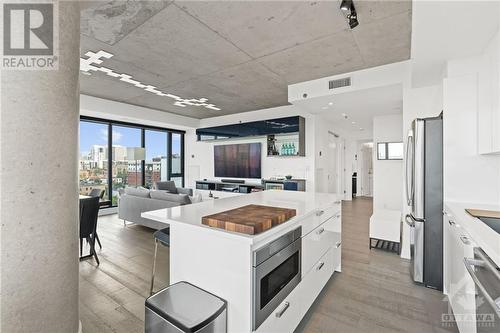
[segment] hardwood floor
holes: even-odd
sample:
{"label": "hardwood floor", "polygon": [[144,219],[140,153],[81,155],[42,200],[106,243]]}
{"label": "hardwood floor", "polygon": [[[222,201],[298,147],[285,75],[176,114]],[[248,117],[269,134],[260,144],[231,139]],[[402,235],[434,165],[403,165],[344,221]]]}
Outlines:
{"label": "hardwood floor", "polygon": [[[400,259],[397,255],[378,250],[368,250],[368,221],[372,211],[372,201],[366,198],[359,198],[351,202],[343,202],[343,218],[342,273],[333,276],[296,331],[313,333],[334,332],[423,332],[456,332],[456,327],[446,328],[441,327],[441,313],[447,313],[447,304],[440,292],[413,285],[409,275],[409,262]],[[93,259],[80,262],[80,317],[84,333],[111,332],[144,332],[144,300],[148,296],[154,245],[153,230],[133,224],[127,224],[126,228],[115,214],[99,218],[98,231],[103,247],[98,253],[101,264],[97,267]],[[168,248],[159,245],[157,268],[156,289],[168,284]]]}
{"label": "hardwood floor", "polygon": [[338,332],[346,333],[351,332],[385,332],[416,332],[420,333],[443,332],[458,332],[455,326],[445,328],[441,324],[441,313],[448,313],[447,302],[441,292],[415,285],[409,275],[410,262],[402,259],[396,254],[376,249],[370,250],[368,245],[369,219],[372,213],[372,199],[360,197],[352,201],[344,201],[342,207],[342,272],[332,277],[295,332],[315,333]]}

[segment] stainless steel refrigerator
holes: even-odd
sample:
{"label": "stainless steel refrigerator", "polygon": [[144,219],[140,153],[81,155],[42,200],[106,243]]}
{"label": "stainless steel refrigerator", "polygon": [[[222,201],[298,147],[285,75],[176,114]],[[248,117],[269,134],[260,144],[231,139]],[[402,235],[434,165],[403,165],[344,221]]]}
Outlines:
{"label": "stainless steel refrigerator", "polygon": [[411,213],[405,216],[406,222],[410,227],[410,247],[412,263],[411,272],[414,281],[435,289],[442,290],[443,286],[443,221],[442,217],[443,205],[443,120],[441,115],[433,118],[415,119],[407,137],[406,166],[406,193],[407,203],[411,208]]}

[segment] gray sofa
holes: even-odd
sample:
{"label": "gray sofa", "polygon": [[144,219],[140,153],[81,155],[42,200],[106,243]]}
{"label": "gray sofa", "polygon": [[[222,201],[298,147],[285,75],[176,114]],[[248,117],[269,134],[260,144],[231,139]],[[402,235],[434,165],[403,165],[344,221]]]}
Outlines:
{"label": "gray sofa", "polygon": [[[155,229],[160,229],[166,227],[158,222],[141,217],[141,213],[149,211],[189,204],[191,203],[190,195],[192,195],[192,189],[180,188],[172,187],[173,181],[169,184],[160,184],[160,181],[156,187],[161,189],[152,190],[141,188],[128,187],[121,191],[118,201],[118,217],[126,222],[132,222],[146,226]],[[164,189],[168,186],[169,190]]]}

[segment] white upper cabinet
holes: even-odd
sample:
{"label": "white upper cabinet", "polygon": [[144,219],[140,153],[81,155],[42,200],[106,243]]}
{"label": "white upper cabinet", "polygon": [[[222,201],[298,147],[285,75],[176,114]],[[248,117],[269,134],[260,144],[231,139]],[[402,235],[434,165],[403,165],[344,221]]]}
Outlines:
{"label": "white upper cabinet", "polygon": [[488,45],[484,52],[480,68],[478,84],[478,150],[479,154],[496,154],[500,153],[500,84],[499,80],[500,70],[500,34],[497,32]]}

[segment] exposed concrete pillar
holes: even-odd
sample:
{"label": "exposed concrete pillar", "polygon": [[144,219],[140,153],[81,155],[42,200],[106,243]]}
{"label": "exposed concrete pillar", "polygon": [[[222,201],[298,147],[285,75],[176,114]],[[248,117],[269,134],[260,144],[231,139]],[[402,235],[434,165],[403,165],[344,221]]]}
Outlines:
{"label": "exposed concrete pillar", "polygon": [[79,69],[79,10],[77,1],[61,1],[58,5],[58,34],[54,34],[59,44],[59,70],[1,70],[0,156],[1,160],[0,188],[1,202],[1,302],[0,332],[77,333],[79,328],[78,289],[78,169]]}

